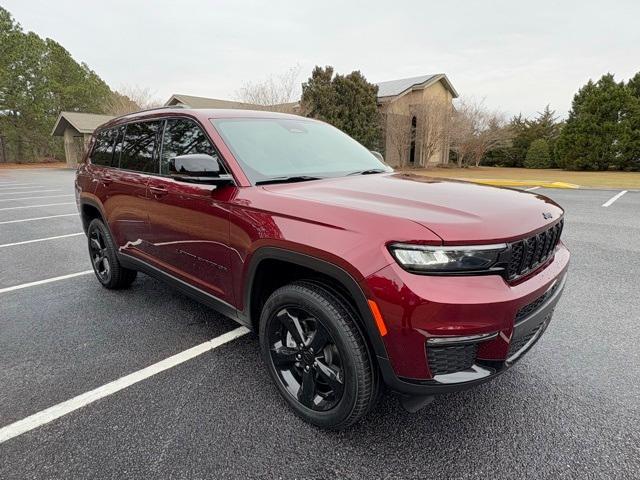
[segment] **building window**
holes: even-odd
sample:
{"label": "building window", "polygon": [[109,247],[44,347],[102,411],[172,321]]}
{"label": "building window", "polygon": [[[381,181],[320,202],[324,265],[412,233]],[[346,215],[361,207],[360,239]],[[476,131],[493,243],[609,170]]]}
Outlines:
{"label": "building window", "polygon": [[415,144],[416,134],[417,120],[415,116],[412,117],[411,126],[411,139],[409,157],[409,163],[412,165],[416,164],[415,163]]}

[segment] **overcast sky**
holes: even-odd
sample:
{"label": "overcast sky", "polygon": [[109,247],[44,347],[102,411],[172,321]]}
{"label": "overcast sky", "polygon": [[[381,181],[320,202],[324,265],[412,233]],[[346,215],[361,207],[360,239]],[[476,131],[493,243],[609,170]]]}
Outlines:
{"label": "overcast sky", "polygon": [[76,60],[88,63],[113,89],[123,85],[149,87],[163,102],[174,92],[234,100],[238,88],[246,81],[259,81],[271,74],[281,73],[298,63],[301,68],[300,83],[307,78],[314,65],[333,65],[340,74],[357,69],[373,82],[434,73],[446,73],[461,95],[485,100],[487,106],[510,113],[534,114],[548,103],[564,116],[577,89],[588,80],[612,71],[618,80],[626,80],[640,69],[640,1],[489,1],[373,1],[362,2],[328,1],[135,1],[2,0],[2,4],[26,29],[56,40],[71,52]]}

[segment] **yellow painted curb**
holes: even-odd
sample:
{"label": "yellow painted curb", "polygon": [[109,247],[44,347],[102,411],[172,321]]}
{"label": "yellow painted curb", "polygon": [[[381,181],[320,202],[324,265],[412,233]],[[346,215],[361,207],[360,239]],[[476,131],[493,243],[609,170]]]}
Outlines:
{"label": "yellow painted curb", "polygon": [[523,181],[519,180],[497,179],[486,179],[464,178],[463,180],[475,183],[494,186],[517,187],[534,187],[568,189],[577,189],[581,187],[579,185],[563,182],[554,182],[530,180]]}

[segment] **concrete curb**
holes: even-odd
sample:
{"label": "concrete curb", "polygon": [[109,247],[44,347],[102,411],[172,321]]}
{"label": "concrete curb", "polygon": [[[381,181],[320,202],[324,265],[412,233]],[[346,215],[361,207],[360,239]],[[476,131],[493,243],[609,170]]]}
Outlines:
{"label": "concrete curb", "polygon": [[570,189],[577,189],[581,188],[580,185],[573,184],[565,182],[554,182],[530,180],[523,181],[519,180],[497,179],[487,179],[465,178],[459,179],[475,183],[494,186],[517,187],[538,187],[547,188]]}

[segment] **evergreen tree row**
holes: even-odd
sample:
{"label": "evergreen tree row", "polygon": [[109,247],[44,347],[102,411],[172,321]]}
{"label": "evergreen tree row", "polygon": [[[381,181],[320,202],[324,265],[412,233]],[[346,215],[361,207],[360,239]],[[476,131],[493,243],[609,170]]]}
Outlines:
{"label": "evergreen tree row", "polygon": [[605,74],[597,82],[590,81],[580,89],[574,97],[568,117],[563,123],[548,106],[533,119],[525,119],[520,115],[513,118],[507,127],[510,131],[512,140],[509,146],[492,150],[486,156],[482,164],[515,167],[540,168],[562,168],[570,170],[619,170],[640,171],[640,72],[627,82],[615,82],[613,74]]}
{"label": "evergreen tree row", "polygon": [[62,141],[51,137],[51,130],[60,111],[77,111],[101,113],[112,93],[107,84],[85,64],[76,62],[66,49],[53,40],[41,38],[33,32],[24,32],[8,11],[0,7],[0,132],[5,144],[5,151],[9,161],[24,161],[52,157],[62,158]]}

